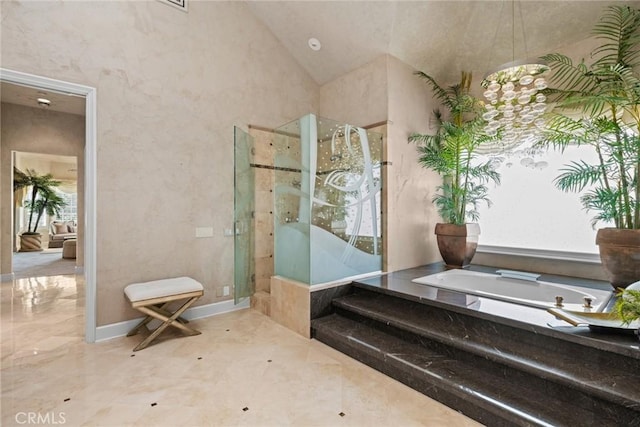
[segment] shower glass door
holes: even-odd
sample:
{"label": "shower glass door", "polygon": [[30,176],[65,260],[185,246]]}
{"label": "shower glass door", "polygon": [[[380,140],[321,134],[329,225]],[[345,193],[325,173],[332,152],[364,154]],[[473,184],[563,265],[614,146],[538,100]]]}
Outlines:
{"label": "shower glass door", "polygon": [[254,151],[254,142],[251,135],[234,126],[234,169],[235,173],[234,184],[234,300],[235,304],[252,295],[255,291],[254,233],[254,213],[255,209],[254,202],[255,187],[254,170],[251,164]]}
{"label": "shower glass door", "polygon": [[307,284],[321,284],[382,270],[381,190],[382,186],[382,135],[362,128],[309,114],[275,130],[275,202],[275,237],[275,274]]}

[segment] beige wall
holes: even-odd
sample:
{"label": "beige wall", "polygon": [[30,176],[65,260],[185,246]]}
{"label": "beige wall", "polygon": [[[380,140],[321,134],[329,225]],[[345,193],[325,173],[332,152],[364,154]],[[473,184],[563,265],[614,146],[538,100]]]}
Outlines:
{"label": "beige wall", "polygon": [[414,69],[393,56],[383,55],[372,62],[320,87],[320,115],[363,126],[386,121],[385,158],[383,186],[384,255],[383,270],[394,271],[439,261],[440,257],[433,232],[438,216],[431,199],[440,180],[438,175],[421,167],[417,161],[418,154],[415,145],[408,143],[408,136],[414,132],[428,132],[429,117],[436,105],[426,85],[414,75]]}
{"label": "beige wall", "polygon": [[441,180],[437,173],[421,167],[418,162],[418,155],[415,144],[408,143],[408,136],[414,132],[423,133],[430,132],[429,122],[433,109],[437,106],[427,85],[414,74],[415,70],[395,57],[389,56],[387,64],[388,74],[389,101],[387,159],[390,163],[387,176],[388,206],[387,218],[389,238],[387,244],[388,271],[394,271],[439,261],[441,260],[434,234],[434,226],[440,219],[431,200]]}
{"label": "beige wall", "polygon": [[388,90],[387,73],[387,56],[382,54],[379,58],[320,87],[320,104],[318,112],[320,116],[359,126],[365,126],[387,120],[388,113],[387,109],[388,99],[387,94]]}
{"label": "beige wall", "polygon": [[[276,126],[317,109],[318,87],[269,31],[239,2],[190,2],[188,14],[156,1],[134,2],[2,2],[2,67],[91,86],[97,88],[97,288],[98,326],[137,317],[125,301],[123,289],[128,283],[181,275],[191,276],[206,286],[201,304],[229,298],[215,298],[218,288],[233,284],[233,238],[223,236],[224,229],[233,227],[233,126],[247,127],[248,122]],[[195,227],[213,227],[215,237],[195,239]]]}
{"label": "beige wall", "polygon": [[75,156],[78,160],[78,221],[79,229],[78,238],[77,265],[83,265],[82,243],[84,235],[83,212],[84,153],[85,137],[85,118],[79,115],[69,114],[12,104],[2,103],[1,114],[0,155],[1,170],[0,181],[0,234],[2,234],[2,247],[0,267],[0,274],[5,275],[12,272],[12,202],[12,151]]}
{"label": "beige wall", "polygon": [[[1,118],[2,114],[2,104],[0,101],[0,283],[2,280],[3,272],[5,268],[3,261],[4,257],[7,256],[7,252],[12,253],[13,249],[13,241],[3,236],[4,225],[2,219],[2,214],[7,207],[3,201],[2,192],[2,183],[5,182],[4,174],[6,168],[2,166],[2,146],[1,142],[2,140],[1,131],[3,126]],[[10,221],[8,227],[12,230],[11,223],[11,219]],[[5,245],[7,245],[7,249],[3,249]],[[6,268],[11,268],[9,265]],[[12,207],[8,209],[13,209]]]}

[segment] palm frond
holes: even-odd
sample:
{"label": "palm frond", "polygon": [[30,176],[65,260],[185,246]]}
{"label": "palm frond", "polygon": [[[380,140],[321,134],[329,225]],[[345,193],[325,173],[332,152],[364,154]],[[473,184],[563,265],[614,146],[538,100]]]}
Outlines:
{"label": "palm frond", "polygon": [[421,71],[416,71],[414,74],[418,76],[427,81],[431,88],[435,96],[440,102],[446,106],[448,110],[453,110],[455,106],[453,102],[452,97],[451,91],[444,88],[439,85],[432,77],[425,73]]}
{"label": "palm frond", "polygon": [[[562,54],[555,53],[542,56],[541,58],[548,63],[553,71],[548,81],[556,86],[556,95],[562,99],[572,92],[583,92],[588,91],[597,85],[597,81],[590,73],[583,61],[574,66],[572,59]],[[564,88],[561,90],[557,88]]]}
{"label": "palm frond", "polygon": [[579,192],[591,185],[598,183],[601,177],[602,171],[600,167],[596,165],[591,165],[582,160],[578,161],[574,161],[560,169],[561,173],[554,181],[556,187],[561,190],[567,192]]}
{"label": "palm frond", "polygon": [[581,196],[580,200],[585,210],[598,213],[592,218],[591,224],[594,229],[598,222],[601,222],[615,223],[618,227],[617,219],[620,215],[617,207],[620,194],[618,190],[611,190],[604,188],[594,188]]}
{"label": "palm frond", "polygon": [[422,166],[433,170],[441,175],[450,172],[451,168],[450,161],[444,156],[442,156],[442,152],[433,146],[429,145],[426,145],[418,147],[419,155],[418,161]]}
{"label": "palm frond", "polygon": [[596,56],[601,55],[599,59],[594,62],[594,67],[610,66],[616,64],[623,64],[632,68],[637,65],[638,55],[637,47],[640,40],[640,34],[638,30],[640,27],[640,12],[636,9],[626,6],[616,5],[612,5],[606,8],[600,20],[594,27],[592,32],[596,38],[606,41],[592,52],[592,56]]}
{"label": "palm frond", "polygon": [[492,182],[498,186],[501,182],[501,176],[491,161],[487,161],[487,162],[474,166],[464,169],[464,172],[468,172],[469,176],[481,183],[485,183]]}

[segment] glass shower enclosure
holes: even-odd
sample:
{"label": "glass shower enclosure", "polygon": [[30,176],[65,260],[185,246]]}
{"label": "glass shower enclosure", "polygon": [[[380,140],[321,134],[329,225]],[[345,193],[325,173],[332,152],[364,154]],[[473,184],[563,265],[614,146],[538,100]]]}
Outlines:
{"label": "glass shower enclosure", "polygon": [[274,163],[275,167],[274,216],[275,274],[311,285],[331,282],[366,273],[380,271],[382,263],[381,191],[382,135],[357,127],[309,114],[276,130]]}
{"label": "glass shower enclosure", "polygon": [[237,305],[255,292],[254,227],[255,197],[255,174],[252,165],[252,161],[254,150],[254,140],[250,135],[238,127],[234,127],[234,227],[233,231],[234,239],[234,301]]}

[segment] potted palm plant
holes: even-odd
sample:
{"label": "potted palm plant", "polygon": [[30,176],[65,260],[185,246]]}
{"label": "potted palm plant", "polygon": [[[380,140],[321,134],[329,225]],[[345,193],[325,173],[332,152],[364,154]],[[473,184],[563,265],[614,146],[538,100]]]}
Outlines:
{"label": "potted palm plant", "polygon": [[30,188],[30,198],[24,203],[29,212],[29,219],[26,231],[21,234],[20,239],[20,251],[37,251],[42,250],[41,241],[41,234],[37,231],[38,225],[44,213],[50,216],[58,216],[62,208],[66,206],[66,202],[55,192],[54,188],[60,185],[60,181],[54,180],[51,174],[40,175],[34,170],[27,169],[26,173],[14,170],[14,191],[24,188]]}
{"label": "potted palm plant", "polygon": [[482,118],[483,104],[470,94],[472,75],[463,71],[460,83],[445,88],[440,85],[430,76],[422,72],[415,73],[429,84],[437,100],[441,102],[447,112],[446,118],[438,108],[433,112],[437,128],[435,134],[412,134],[408,141],[417,143],[420,156],[419,161],[422,166],[433,170],[442,176],[443,181],[433,199],[443,222],[436,224],[435,231],[441,256],[448,267],[461,268],[469,264],[476,251],[480,229],[479,224],[466,222],[478,220],[478,206],[482,202],[489,204],[487,183],[500,183],[500,176],[492,162],[487,159],[481,160],[476,150],[484,143],[496,139],[483,133],[485,122]]}
{"label": "potted palm plant", "polygon": [[569,57],[557,53],[544,56],[553,71],[551,83],[558,86],[548,92],[557,102],[558,112],[553,114],[543,135],[542,145],[562,149],[570,144],[589,145],[596,151],[598,160],[594,163],[581,161],[568,163],[556,179],[556,186],[563,191],[582,192],[581,201],[585,209],[596,212],[592,225],[602,221],[614,226],[598,229],[596,241],[599,247],[602,264],[614,288],[624,287],[640,279],[640,148],[640,77],[637,70],[640,65],[640,11],[628,6],[608,6],[592,32],[602,43],[592,51],[593,62],[588,66],[584,61],[574,63]]}

